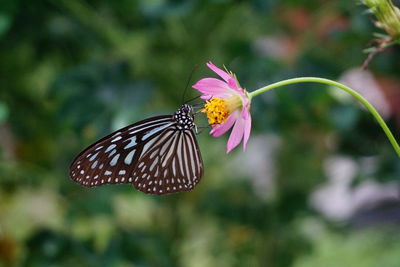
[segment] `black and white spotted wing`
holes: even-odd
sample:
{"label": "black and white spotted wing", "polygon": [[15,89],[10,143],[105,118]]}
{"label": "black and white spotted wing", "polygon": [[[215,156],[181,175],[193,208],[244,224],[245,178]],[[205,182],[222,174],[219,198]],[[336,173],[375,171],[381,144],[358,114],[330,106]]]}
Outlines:
{"label": "black and white spotted wing", "polygon": [[87,148],[76,157],[70,168],[70,177],[79,184],[89,187],[98,186],[106,184],[132,184],[136,188],[146,193],[159,195],[191,190],[200,180],[203,175],[203,164],[199,148],[195,137],[192,107],[188,105],[184,105],[172,115],[152,117],[135,123],[117,131],[103,138]]}

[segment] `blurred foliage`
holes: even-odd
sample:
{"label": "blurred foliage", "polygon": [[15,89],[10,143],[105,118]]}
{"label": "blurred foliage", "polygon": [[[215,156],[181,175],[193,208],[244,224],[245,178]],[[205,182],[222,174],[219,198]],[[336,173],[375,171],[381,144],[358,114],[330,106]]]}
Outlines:
{"label": "blurred foliage", "polygon": [[[257,136],[276,136],[279,142],[269,157],[257,158],[263,147],[245,153],[248,161],[262,160],[260,166],[270,162],[274,168],[260,175],[266,178],[273,175],[272,194],[265,193],[255,182],[257,167],[243,175],[240,167],[228,165],[242,153],[239,148],[229,155],[224,154],[226,137],[215,139],[205,134],[199,136],[206,172],[202,182],[191,192],[159,197],[146,195],[126,185],[87,189],[74,184],[68,177],[69,164],[77,153],[92,142],[118,128],[148,116],[171,113],[179,107],[187,80],[192,68],[199,64],[192,81],[211,75],[202,63],[211,60],[219,66],[224,64],[238,75],[242,85],[251,90],[281,79],[299,76],[318,76],[337,80],[345,70],[361,66],[366,56],[362,53],[375,29],[363,6],[356,1],[254,0],[245,1],[225,0],[190,1],[168,0],[35,0],[1,0],[0,16],[0,266],[346,266],[395,266],[400,259],[399,238],[387,241],[387,225],[400,222],[398,210],[374,223],[375,231],[353,226],[351,219],[339,222],[326,217],[311,204],[310,195],[327,180],[326,161],[335,155],[344,155],[358,166],[354,190],[362,182],[373,180],[382,184],[397,182],[400,175],[400,163],[383,133],[371,116],[356,105],[341,102],[321,85],[301,85],[278,89],[254,100],[252,104],[253,126],[251,144]],[[385,90],[392,111],[387,120],[398,141],[400,124],[400,48],[392,47],[372,60],[369,68]],[[312,219],[325,227],[320,233]],[[394,226],[392,236],[398,236],[400,230]],[[378,209],[369,216],[380,218]],[[189,90],[186,100],[197,94]],[[362,164],[372,158],[374,165]]]}
{"label": "blurred foliage", "polygon": [[295,266],[297,267],[338,266],[359,266],[372,267],[377,266],[394,267],[398,265],[400,245],[398,241],[399,237],[398,230],[391,229],[390,231],[384,232],[374,230],[364,231],[361,233],[356,233],[347,237],[324,233],[315,240],[316,251],[312,254],[301,258]]}

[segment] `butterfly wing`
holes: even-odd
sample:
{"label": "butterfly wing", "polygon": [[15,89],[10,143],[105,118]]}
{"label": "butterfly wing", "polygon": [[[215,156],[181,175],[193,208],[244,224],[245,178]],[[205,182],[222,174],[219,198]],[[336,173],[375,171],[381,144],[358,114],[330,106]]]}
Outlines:
{"label": "butterfly wing", "polygon": [[80,153],[74,160],[70,167],[70,177],[78,184],[89,187],[98,186],[108,184],[133,183],[134,178],[131,174],[138,164],[141,155],[143,155],[152,147],[148,145],[169,128],[174,128],[175,122],[170,114],[166,116],[158,116],[146,119],[138,122],[116,131],[96,142]]}
{"label": "butterfly wing", "polygon": [[203,167],[203,163],[198,145],[194,133],[192,129],[180,130],[172,128],[168,128],[158,137],[151,141],[151,148],[146,151],[140,159],[139,162],[133,172],[134,180],[134,187],[141,191],[146,193],[159,195],[185,191],[191,190],[201,179],[204,171]]}

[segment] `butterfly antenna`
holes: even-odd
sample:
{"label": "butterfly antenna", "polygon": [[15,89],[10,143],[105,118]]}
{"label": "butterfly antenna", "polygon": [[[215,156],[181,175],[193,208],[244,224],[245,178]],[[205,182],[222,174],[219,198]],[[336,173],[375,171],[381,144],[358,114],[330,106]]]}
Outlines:
{"label": "butterfly antenna", "polygon": [[[188,100],[189,101],[185,101],[185,103],[188,103],[194,100],[195,100],[200,97],[200,96],[201,95],[197,96]],[[204,104],[199,104],[201,103],[192,105],[193,106],[199,106]]]}
{"label": "butterfly antenna", "polygon": [[[198,68],[198,64],[196,64],[192,69],[191,71],[186,85],[185,88],[182,98],[182,105],[186,102],[184,101],[187,90],[190,83],[195,70]],[[191,101],[195,99],[196,98],[189,100]]]}

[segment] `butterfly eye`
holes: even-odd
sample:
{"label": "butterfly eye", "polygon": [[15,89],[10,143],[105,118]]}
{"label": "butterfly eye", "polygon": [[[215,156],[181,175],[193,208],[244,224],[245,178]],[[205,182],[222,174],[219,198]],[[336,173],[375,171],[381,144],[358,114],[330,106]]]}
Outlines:
{"label": "butterfly eye", "polygon": [[184,104],[181,109],[183,113],[185,113],[190,116],[194,115],[193,114],[193,110],[192,106],[185,104]]}

